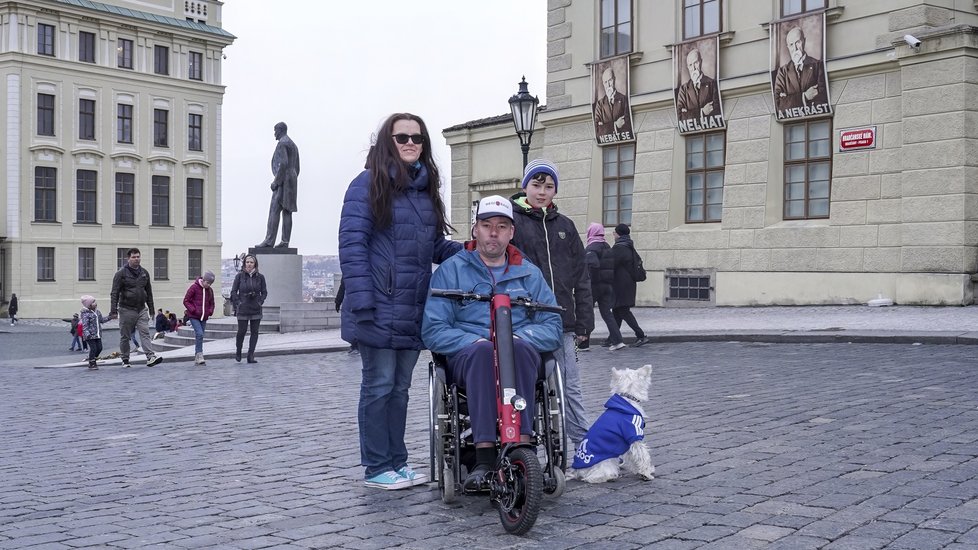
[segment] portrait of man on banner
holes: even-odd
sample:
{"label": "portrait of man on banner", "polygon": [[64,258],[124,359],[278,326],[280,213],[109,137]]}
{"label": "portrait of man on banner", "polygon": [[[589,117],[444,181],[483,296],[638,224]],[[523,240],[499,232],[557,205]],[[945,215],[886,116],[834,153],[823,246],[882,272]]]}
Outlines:
{"label": "portrait of man on banner", "polygon": [[723,114],[718,84],[718,64],[719,41],[716,37],[676,45],[673,49],[674,63],[674,93],[679,132],[683,134],[726,128]]}
{"label": "portrait of man on banner", "polygon": [[592,112],[596,138],[599,145],[618,143],[635,140],[629,98],[629,65],[627,56],[608,60],[592,65]]}
{"label": "portrait of man on banner", "polygon": [[812,15],[778,22],[771,24],[771,81],[776,116],[779,121],[826,115],[832,114],[825,65],[825,27],[824,12]]}

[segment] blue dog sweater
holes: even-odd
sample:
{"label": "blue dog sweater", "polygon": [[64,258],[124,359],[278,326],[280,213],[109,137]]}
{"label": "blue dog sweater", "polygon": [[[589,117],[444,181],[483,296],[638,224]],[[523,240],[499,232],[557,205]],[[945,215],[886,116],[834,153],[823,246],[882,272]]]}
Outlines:
{"label": "blue dog sweater", "polygon": [[577,449],[572,467],[576,469],[584,469],[595,465],[601,461],[623,455],[632,443],[644,439],[644,432],[645,422],[639,411],[626,400],[617,394],[613,394],[605,404],[606,410],[591,427]]}

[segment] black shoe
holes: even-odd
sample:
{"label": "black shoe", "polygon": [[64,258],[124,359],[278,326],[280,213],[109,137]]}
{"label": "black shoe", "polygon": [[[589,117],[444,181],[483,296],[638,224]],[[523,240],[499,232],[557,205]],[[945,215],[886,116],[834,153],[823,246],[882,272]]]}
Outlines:
{"label": "black shoe", "polygon": [[123,368],[130,368],[131,366],[129,360],[123,360],[122,365]]}
{"label": "black shoe", "polygon": [[633,345],[635,347],[640,347],[649,342],[648,338],[645,336],[638,338],[637,339]]}
{"label": "black shoe", "polygon": [[476,464],[474,470],[468,474],[463,483],[463,489],[466,491],[483,491],[486,484],[486,479],[490,470],[489,466],[485,464]]}
{"label": "black shoe", "polygon": [[240,363],[242,358],[242,352],[240,348],[239,347],[236,351],[235,356],[235,360]]}
{"label": "black shoe", "polygon": [[98,367],[96,361],[90,361],[88,364],[88,369],[93,370],[98,370]]}

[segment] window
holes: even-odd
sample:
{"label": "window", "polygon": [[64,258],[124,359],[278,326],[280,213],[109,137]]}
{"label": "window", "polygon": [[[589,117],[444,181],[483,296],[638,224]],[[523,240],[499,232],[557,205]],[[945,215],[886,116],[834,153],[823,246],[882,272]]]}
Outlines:
{"label": "window", "polygon": [[79,61],[83,62],[94,63],[96,62],[96,36],[94,33],[83,31],[79,31],[79,50]]}
{"label": "window", "polygon": [[204,183],[203,179],[195,178],[187,178],[187,205],[186,212],[187,218],[186,225],[189,227],[204,227],[203,203],[204,201]]}
{"label": "window", "polygon": [[168,110],[158,109],[154,109],[154,146],[159,147],[168,147]]}
{"label": "window", "polygon": [[717,222],[721,221],[724,173],[725,133],[717,133],[703,134],[686,137],[686,223],[709,222]]}
{"label": "window", "polygon": [[194,80],[202,80],[203,56],[201,52],[189,51],[189,69],[188,78]]}
{"label": "window", "polygon": [[831,165],[831,119],[824,119],[785,126],[784,177],[784,219],[792,219],[829,218],[829,208]]}
{"label": "window", "polygon": [[154,264],[153,266],[154,280],[168,280],[168,261],[169,253],[168,249],[154,249]]}
{"label": "window", "polygon": [[37,131],[38,135],[55,136],[54,116],[55,108],[55,95],[38,93],[37,96]]}
{"label": "window", "polygon": [[77,197],[76,218],[77,223],[97,223],[97,172],[89,170],[78,170],[76,177],[76,193]]}
{"label": "window", "polygon": [[95,281],[95,248],[78,248],[78,281]]}
{"label": "window", "polygon": [[710,34],[720,32],[720,0],[683,0],[683,10],[684,38],[688,39]]}
{"label": "window", "polygon": [[79,99],[79,139],[86,140],[95,140],[95,101],[88,99]]}
{"label": "window", "polygon": [[152,225],[159,226],[170,226],[170,178],[167,176],[154,176],[152,178]]}
{"label": "window", "polygon": [[826,8],[826,0],[782,0],[782,16],[787,16],[805,12],[818,10]]}
{"label": "window", "polygon": [[631,0],[600,0],[600,23],[601,27],[600,34],[600,58],[606,58],[630,52],[632,48],[631,41]]}
{"label": "window", "polygon": [[117,270],[120,269],[127,264],[128,260],[127,255],[129,248],[117,248]]}
{"label": "window", "polygon": [[115,223],[119,225],[134,225],[134,174],[128,173],[116,173],[116,180]]}
{"label": "window", "polygon": [[161,75],[169,75],[169,48],[164,46],[156,45],[154,47],[154,73]]}
{"label": "window", "polygon": [[132,131],[133,113],[133,106],[126,104],[117,104],[117,141],[120,143],[133,143]]}
{"label": "window", "polygon": [[202,249],[188,249],[188,280],[193,281],[203,273],[202,266]]}
{"label": "window", "polygon": [[37,26],[37,36],[38,40],[37,47],[37,53],[41,55],[54,56],[55,54],[55,27],[49,24],[39,23]]}
{"label": "window", "polygon": [[620,223],[631,224],[635,148],[634,144],[602,148],[603,161],[602,170],[602,196],[603,224],[607,226],[613,226]]}
{"label": "window", "polygon": [[202,115],[191,113],[188,117],[188,149],[194,151],[202,151]]}
{"label": "window", "polygon": [[54,267],[55,257],[55,247],[37,247],[37,281],[55,281]]}
{"label": "window", "polygon": [[709,301],[711,299],[710,292],[712,288],[711,281],[711,277],[707,274],[686,273],[682,275],[668,277],[669,285],[668,300]]}
{"label": "window", "polygon": [[56,168],[39,166],[35,168],[35,208],[34,221],[43,222],[56,222],[57,172]]}
{"label": "window", "polygon": [[118,67],[120,68],[133,69],[133,41],[129,39],[119,38],[117,48],[118,56]]}

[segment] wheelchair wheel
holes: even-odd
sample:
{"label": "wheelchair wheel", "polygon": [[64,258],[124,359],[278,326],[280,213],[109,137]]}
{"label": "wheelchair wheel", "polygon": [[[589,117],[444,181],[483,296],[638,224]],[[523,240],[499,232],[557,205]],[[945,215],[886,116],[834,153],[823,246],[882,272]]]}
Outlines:
{"label": "wheelchair wheel", "polygon": [[503,527],[509,534],[522,535],[532,528],[539,512],[543,497],[544,476],[535,452],[525,447],[514,449],[503,461],[500,470],[496,472],[492,481],[494,497]]}
{"label": "wheelchair wheel", "polygon": [[446,462],[446,447],[451,443],[447,440],[451,436],[450,421],[447,417],[445,404],[447,397],[445,384],[436,377],[433,384],[434,390],[434,397],[432,406],[434,421],[432,433],[432,445],[434,466],[438,479],[438,486],[441,492],[443,502],[450,503],[454,501],[456,480],[452,466]]}
{"label": "wheelchair wheel", "polygon": [[556,467],[553,472],[554,488],[547,494],[554,498],[560,497],[565,490],[566,482],[564,471]]}

